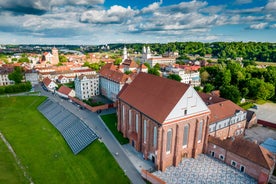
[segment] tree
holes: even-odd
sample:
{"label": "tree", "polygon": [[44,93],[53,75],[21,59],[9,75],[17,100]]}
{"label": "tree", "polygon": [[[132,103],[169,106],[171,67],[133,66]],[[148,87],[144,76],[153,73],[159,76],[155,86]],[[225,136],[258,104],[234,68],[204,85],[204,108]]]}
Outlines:
{"label": "tree", "polygon": [[160,74],[158,70],[154,68],[150,68],[149,70],[148,68],[148,73],[151,74],[158,76],[160,76]]}
{"label": "tree", "polygon": [[235,103],[236,103],[240,102],[241,98],[241,95],[239,90],[236,86],[230,85],[226,86],[224,86],[220,87],[220,93],[221,97],[228,99],[234,102]]}
{"label": "tree", "polygon": [[215,87],[211,84],[209,83],[208,83],[204,86],[203,91],[203,92],[208,93],[212,91],[212,89],[213,91]]}
{"label": "tree", "polygon": [[114,62],[114,65],[121,65],[119,64],[123,61],[122,60],[121,58],[116,58]]}
{"label": "tree", "polygon": [[22,57],[20,58],[19,58],[18,62],[21,63],[29,63],[29,59],[26,57]]}
{"label": "tree", "polygon": [[17,66],[15,68],[14,66],[14,71],[8,75],[9,80],[13,80],[15,83],[16,84],[22,83],[21,82],[23,78],[22,69],[22,68]]}
{"label": "tree", "polygon": [[206,70],[200,73],[201,81],[203,83],[207,82],[210,75],[209,74]]}
{"label": "tree", "polygon": [[66,56],[62,55],[59,55],[59,61],[60,63],[67,62],[67,60]]}
{"label": "tree", "polygon": [[170,79],[175,80],[179,82],[181,82],[182,78],[177,74],[168,74],[170,75],[166,78]]}

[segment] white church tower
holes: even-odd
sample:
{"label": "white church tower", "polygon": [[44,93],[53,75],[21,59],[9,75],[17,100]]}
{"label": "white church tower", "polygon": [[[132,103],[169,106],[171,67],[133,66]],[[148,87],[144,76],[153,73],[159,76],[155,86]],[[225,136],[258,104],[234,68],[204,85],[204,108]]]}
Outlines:
{"label": "white church tower", "polygon": [[126,46],[124,46],[123,53],[123,61],[122,59],[123,63],[127,58],[128,60],[128,55]]}

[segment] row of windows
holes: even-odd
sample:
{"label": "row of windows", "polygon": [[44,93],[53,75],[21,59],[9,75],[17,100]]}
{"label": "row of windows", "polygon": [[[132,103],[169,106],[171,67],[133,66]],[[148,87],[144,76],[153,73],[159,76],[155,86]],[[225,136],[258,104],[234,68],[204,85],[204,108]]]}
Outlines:
{"label": "row of windows", "polygon": [[[231,166],[236,167],[237,167],[237,162],[233,160],[231,160]],[[240,166],[239,170],[242,172],[245,172],[245,166],[241,165]],[[220,160],[224,161],[225,157],[224,159],[224,155],[220,154],[219,157]],[[214,151],[210,151],[212,157],[215,157],[215,152]]]}
{"label": "row of windows", "polygon": [[[185,148],[188,146],[189,130],[189,125],[185,125],[183,131],[182,147]],[[171,152],[171,148],[173,132],[171,128],[167,132],[167,139],[166,148],[166,152],[169,153]],[[203,121],[200,121],[198,125],[198,134],[197,139],[198,143],[200,143],[202,139],[203,129]],[[147,121],[148,120],[144,119],[143,124],[143,142],[146,143],[147,143],[147,133],[148,135],[147,129],[148,129],[147,125]],[[156,125],[153,129],[153,146],[156,147],[157,143],[157,129]],[[137,113],[135,116],[135,130],[138,134],[139,119],[139,115]],[[131,108],[128,112],[128,123],[129,127],[131,127],[132,117],[132,111]],[[124,125],[125,123],[125,107],[123,104],[122,109],[122,119]]]}

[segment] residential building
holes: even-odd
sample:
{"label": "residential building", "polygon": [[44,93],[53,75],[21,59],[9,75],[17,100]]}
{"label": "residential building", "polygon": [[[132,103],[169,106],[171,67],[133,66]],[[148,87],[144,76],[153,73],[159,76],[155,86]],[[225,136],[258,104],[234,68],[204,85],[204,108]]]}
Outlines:
{"label": "residential building", "polygon": [[70,82],[70,79],[62,75],[60,75],[57,80],[60,84],[65,84]]}
{"label": "residential building", "polygon": [[1,66],[0,69],[0,86],[3,86],[10,85],[14,84],[14,81],[9,79],[8,76],[9,74],[13,72],[14,69],[12,65],[12,67],[8,66]]}
{"label": "residential building", "polygon": [[66,86],[62,86],[58,89],[57,93],[59,96],[64,98],[75,97],[75,91],[72,89]]}
{"label": "residential building", "polygon": [[118,95],[118,112],[117,110],[118,120],[117,129],[124,134],[122,135],[128,138],[132,146],[138,151],[143,153],[144,158],[152,160],[158,170],[164,171],[168,166],[177,166],[184,157],[195,158],[207,149],[208,131],[208,118],[210,115],[210,111],[193,87],[176,81],[140,72],[136,77],[129,85],[126,85]]}
{"label": "residential building", "polygon": [[244,132],[246,125],[246,120],[247,112],[239,106],[234,103],[230,100],[224,99],[215,95],[208,94],[204,93],[199,93],[199,94],[205,103],[208,107],[210,109],[211,113],[209,121],[209,135],[220,138],[221,139],[226,139],[230,137],[239,136],[244,134]]}
{"label": "residential building", "polygon": [[258,180],[258,183],[268,183],[269,180],[273,172],[275,165],[275,156],[265,148],[253,142],[240,138],[230,138],[223,140],[221,140],[212,136],[209,136],[208,150],[207,153],[214,157],[239,170]]}
{"label": "residential building", "polygon": [[45,78],[44,78],[42,82],[43,84],[47,89],[48,90],[54,92],[56,91],[54,90],[58,87],[56,83],[49,78],[47,77]]}
{"label": "residential building", "polygon": [[113,64],[109,63],[111,64],[107,64],[103,67],[102,68],[99,73],[100,77],[100,91],[102,95],[115,102],[118,94],[122,88],[126,83],[130,83],[132,80],[129,76],[116,69],[116,68]]}
{"label": "residential building", "polygon": [[33,70],[27,70],[25,73],[25,79],[26,81],[30,81],[32,85],[33,86],[39,84],[39,76],[37,71]]}
{"label": "residential building", "polygon": [[93,96],[99,95],[99,75],[81,75],[76,77],[74,82],[75,84],[75,89],[76,97],[82,100],[91,98]]}
{"label": "residential building", "polygon": [[176,74],[180,76],[182,80],[181,81],[182,83],[189,84],[194,87],[195,86],[200,86],[201,82],[200,81],[200,73],[199,71],[195,71],[186,69],[181,69],[183,68],[177,67],[168,66],[164,69],[166,70],[165,77],[167,74],[167,76],[171,73]]}

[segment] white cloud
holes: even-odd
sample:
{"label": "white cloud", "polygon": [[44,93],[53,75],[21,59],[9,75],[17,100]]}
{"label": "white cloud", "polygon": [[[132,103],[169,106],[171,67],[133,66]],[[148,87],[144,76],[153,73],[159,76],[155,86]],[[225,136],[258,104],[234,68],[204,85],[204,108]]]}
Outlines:
{"label": "white cloud", "polygon": [[162,2],[155,2],[146,7],[141,10],[143,14],[144,13],[150,13],[156,10],[160,7],[161,3]]}
{"label": "white cloud", "polygon": [[263,29],[269,24],[267,23],[258,23],[260,24],[256,24],[250,25],[251,30],[252,29],[257,29],[258,30]]}
{"label": "white cloud", "polygon": [[95,10],[97,9],[90,10],[83,12],[80,18],[80,21],[83,22],[93,23],[98,24],[117,23],[117,24],[125,22],[128,18],[131,18],[135,16],[135,15],[139,12],[130,8],[132,7],[125,8],[121,6],[115,5],[111,7],[107,10]]}
{"label": "white cloud", "polygon": [[271,11],[276,11],[276,0],[269,0],[265,7],[266,10]]}

